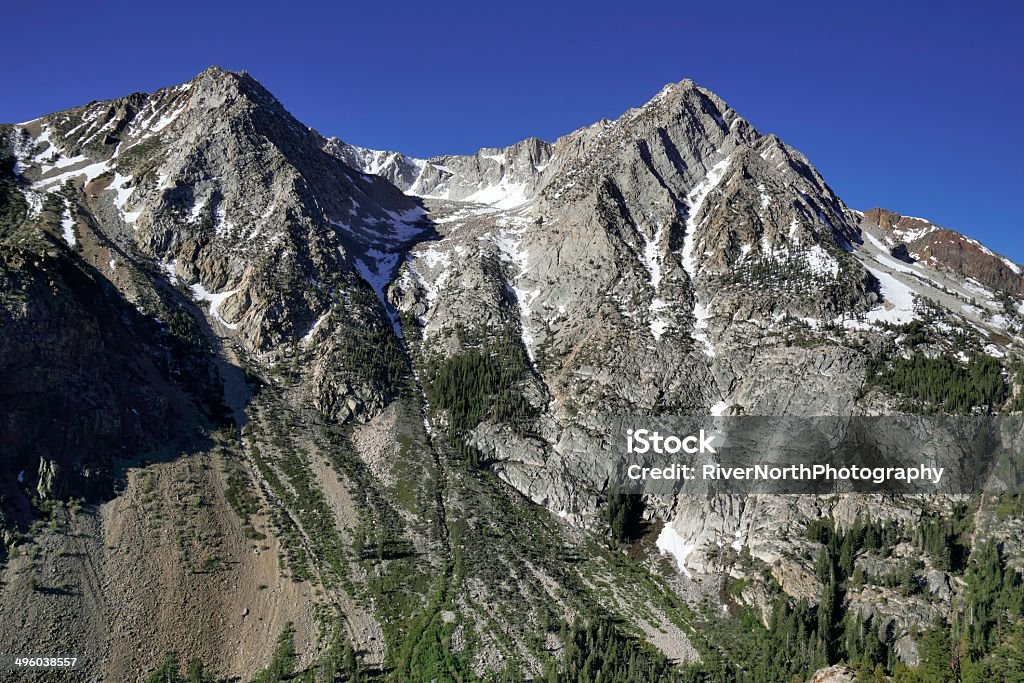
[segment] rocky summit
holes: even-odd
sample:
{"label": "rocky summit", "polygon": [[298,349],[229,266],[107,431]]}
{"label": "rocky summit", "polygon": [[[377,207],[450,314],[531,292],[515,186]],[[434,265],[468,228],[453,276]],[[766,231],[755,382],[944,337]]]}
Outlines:
{"label": "rocky summit", "polygon": [[250,75],[210,68],[187,83],[0,126],[0,573],[0,651],[77,655],[81,681],[169,680],[187,669],[201,680],[395,680],[698,681],[851,680],[860,675],[920,675],[950,638],[963,639],[962,671],[994,671],[1020,653],[1024,597],[1021,505],[1016,495],[627,495],[617,488],[616,421],[624,416],[950,417],[1009,418],[1024,410],[1024,276],[1019,265],[958,232],[884,209],[849,208],[801,153],[752,125],[713,93],[688,80],[666,86],[644,105],[561,137],[426,159],[359,147],[307,128]]}

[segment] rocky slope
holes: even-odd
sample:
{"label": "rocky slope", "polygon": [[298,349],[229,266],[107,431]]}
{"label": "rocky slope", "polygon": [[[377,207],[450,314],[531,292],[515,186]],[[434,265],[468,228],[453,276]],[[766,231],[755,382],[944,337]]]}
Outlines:
{"label": "rocky slope", "polygon": [[[848,208],[802,154],[755,128],[714,94],[688,81],[668,85],[647,104],[548,143],[532,138],[503,149],[425,159],[355,147],[302,126],[252,77],[212,68],[184,85],[88,105],[3,129],[0,346],[6,564],[0,611],[48,628],[53,648],[67,632],[87,633],[88,680],[126,680],[153,671],[167,652],[190,653],[217,675],[251,678],[270,661],[279,634],[292,632],[300,666],[323,678],[344,667],[398,680],[464,679],[502,672],[524,678],[572,668],[571,638],[557,621],[608,613],[669,660],[745,669],[704,633],[730,633],[730,614],[753,608],[767,624],[781,603],[822,604],[829,580],[818,570],[827,552],[806,530],[816,520],[850,530],[867,514],[899,525],[904,551],[863,549],[844,580],[843,610],[861,616],[900,660],[917,664],[915,634],[937,616],[950,616],[964,593],[964,570],[927,557],[911,567],[915,530],[934,516],[963,518],[951,501],[853,496],[649,497],[629,538],[607,541],[617,459],[613,426],[619,416],[716,415],[857,416],[949,410],[991,415],[1019,412],[1024,280],[1018,266],[957,233],[878,209],[862,213]],[[912,362],[944,363],[942,372],[991,388],[946,405],[898,380]],[[976,505],[968,553],[989,534],[1012,538],[1016,519]],[[886,572],[907,569],[925,588],[905,595],[894,593]],[[98,588],[63,588],[75,552]],[[27,646],[22,630],[0,629],[2,649]],[[152,600],[161,605],[155,620],[142,618]]]}
{"label": "rocky slope", "polygon": [[936,268],[950,272],[960,278],[971,279],[992,291],[1007,291],[1018,296],[1024,294],[1021,290],[1021,266],[993,252],[974,240],[948,229],[936,225],[925,219],[903,216],[884,209],[875,208],[865,212],[865,218],[878,225],[884,232],[886,241],[894,253],[907,256],[911,261],[923,261]]}
{"label": "rocky slope", "polygon": [[371,150],[347,144],[336,138],[330,138],[325,145],[325,150],[351,166],[366,173],[386,178],[405,193],[416,196],[487,204],[510,208],[525,202],[528,194],[526,186],[546,165],[551,156],[551,144],[536,138],[529,138],[506,148],[484,148],[472,155],[464,156],[455,155],[421,159],[409,157],[398,152]]}

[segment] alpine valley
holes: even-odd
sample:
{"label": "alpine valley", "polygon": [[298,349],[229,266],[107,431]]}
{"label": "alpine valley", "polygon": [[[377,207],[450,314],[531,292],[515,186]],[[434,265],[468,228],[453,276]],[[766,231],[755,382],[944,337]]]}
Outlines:
{"label": "alpine valley", "polygon": [[1024,279],[1020,266],[955,231],[883,209],[847,207],[802,154],[753,126],[714,94],[689,81],[668,85],[644,105],[548,142],[533,138],[469,155],[423,159],[357,147],[307,128],[249,75],[210,68],[183,85],[80,106],[0,130],[0,653],[79,657],[74,672],[38,672],[33,680],[142,681],[905,681],[1010,681],[1024,669],[1024,506],[1016,496],[679,496],[669,501],[622,495],[611,484],[610,420],[616,415],[1012,415],[1024,410]]}

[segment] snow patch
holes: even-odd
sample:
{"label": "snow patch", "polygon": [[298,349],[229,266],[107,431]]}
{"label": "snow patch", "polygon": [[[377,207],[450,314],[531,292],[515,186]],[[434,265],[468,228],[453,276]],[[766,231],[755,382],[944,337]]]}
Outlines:
{"label": "snow patch", "polygon": [[1004,358],[1006,355],[1004,351],[999,347],[994,344],[990,343],[984,346],[984,352],[988,355],[997,358]]}
{"label": "snow patch", "polygon": [[693,314],[695,320],[692,338],[703,345],[705,355],[712,358],[716,355],[715,349],[708,336],[709,321],[712,315],[709,309],[697,301],[695,301]]}
{"label": "snow patch", "polygon": [[909,265],[891,257],[887,246],[882,242],[868,232],[862,233],[866,239],[876,250],[871,256],[874,260],[892,270],[909,274],[919,274]]}
{"label": "snow patch", "polygon": [[878,250],[882,252],[888,253],[888,247],[881,241],[869,232],[864,231],[862,233],[866,240]]}
{"label": "snow patch", "polygon": [[[66,181],[74,179],[81,176],[85,176],[84,183],[87,184],[110,169],[108,160],[89,164],[81,168],[64,172],[55,176],[44,178],[35,183],[33,187],[38,190],[43,191],[48,191],[62,186]],[[83,157],[77,161],[82,162],[87,161],[87,158]]]}
{"label": "snow patch", "polygon": [[125,207],[135,189],[134,185],[129,187],[132,183],[133,177],[129,175],[123,175],[115,171],[115,176],[108,189],[115,191],[115,196],[113,202],[125,222],[129,224],[134,228],[134,223],[142,211],[129,212],[125,211]]}
{"label": "snow patch", "polygon": [[187,103],[168,114],[163,115],[154,125],[149,128],[150,131],[154,133],[158,133],[168,126],[183,112],[187,105]]}
{"label": "snow patch", "polygon": [[719,417],[723,416],[729,405],[726,400],[722,400],[710,407],[710,415],[712,416]]}
{"label": "snow patch", "polygon": [[[662,279],[662,259],[665,228],[663,224],[655,229],[652,239],[648,239],[645,233],[640,233],[645,244],[641,256],[641,261],[648,272],[649,278],[649,284],[655,295]],[[663,300],[652,295],[652,299],[648,309],[650,320],[649,326],[655,340],[659,340],[670,326],[669,322],[657,315],[658,311],[666,308],[668,304]]]}
{"label": "snow patch", "polygon": [[530,256],[529,251],[522,246],[522,236],[527,227],[527,222],[519,221],[517,227],[513,228],[504,227],[492,240],[493,244],[498,248],[501,259],[514,265],[517,271],[510,279],[509,286],[515,296],[519,306],[521,334],[525,349],[532,366],[536,369],[535,340],[529,328],[529,318],[531,305],[539,294],[539,290],[527,291],[520,286],[519,282],[527,271]]}
{"label": "snow patch", "polygon": [[22,187],[18,187],[29,206],[28,214],[33,219],[37,219],[41,214],[43,207],[43,199],[40,193]]}
{"label": "snow patch", "polygon": [[655,318],[650,323],[650,329],[655,340],[659,340],[667,330],[669,327],[669,323],[661,318]]}
{"label": "snow patch", "polygon": [[206,206],[207,201],[205,198],[201,198],[194,201],[189,213],[188,223],[195,222],[201,217],[203,210]]}
{"label": "snow patch", "polygon": [[[694,257],[695,241],[695,233],[700,224],[697,219],[704,202],[708,196],[722,180],[731,162],[731,156],[727,156],[712,167],[705,176],[687,195],[688,209],[686,221],[686,232],[681,256],[684,269],[688,275],[693,286],[696,291],[697,262]],[[704,346],[705,354],[712,358],[715,354],[714,348],[707,336],[707,321],[711,316],[709,311],[701,305],[695,296],[693,315],[695,320],[693,338]]]}
{"label": "snow patch", "polygon": [[642,261],[649,274],[649,283],[652,289],[657,291],[662,275],[662,258],[661,251],[664,235],[664,226],[662,225],[655,229],[652,239],[648,239],[642,231],[641,236],[644,241],[644,248],[642,254]]}
{"label": "snow patch", "polygon": [[797,218],[795,216],[792,220],[788,230],[788,233],[790,241],[795,244],[799,244],[799,232],[800,224]]}
{"label": "snow patch", "polygon": [[358,273],[372,288],[384,306],[397,336],[402,337],[401,329],[397,314],[387,302],[386,289],[392,280],[400,255],[396,253],[387,253],[374,249],[368,249],[367,256],[371,257],[369,261],[359,258],[355,258],[355,265]]}
{"label": "snow patch", "polygon": [[671,525],[666,524],[662,529],[656,541],[656,546],[663,555],[670,555],[674,557],[679,570],[688,577],[692,577],[686,566],[686,561],[695,549],[696,545],[688,544]]}
{"label": "snow patch", "polygon": [[[411,265],[409,271],[412,276],[420,285],[425,293],[428,305],[432,305],[450,275],[450,254],[437,250],[433,245],[424,250],[413,254],[415,259]],[[433,283],[427,280],[417,267],[421,260],[427,268],[434,270],[440,268],[440,272],[433,276]]]}
{"label": "snow patch", "polygon": [[324,312],[315,322],[306,334],[301,338],[300,343],[302,346],[306,346],[312,339],[314,335],[319,328],[329,316],[332,310],[328,308],[328,311]]}
{"label": "snow patch", "polygon": [[892,275],[888,273],[869,267],[865,266],[879,281],[884,301],[881,306],[868,312],[866,317],[871,322],[887,322],[893,324],[905,324],[917,318],[914,312],[914,303],[915,291]]}
{"label": "snow patch", "polygon": [[168,279],[171,284],[176,286],[178,283],[178,278],[176,272],[176,259],[168,262],[161,262],[157,265],[167,274]]}
{"label": "snow patch", "polygon": [[76,243],[76,238],[74,232],[75,220],[73,216],[69,204],[65,202],[61,223],[62,235],[69,247],[74,247]]}
{"label": "snow patch", "polygon": [[833,277],[838,276],[840,269],[839,263],[835,258],[819,245],[815,244],[805,252],[808,268],[816,275],[829,275]]}
{"label": "snow patch", "polygon": [[683,265],[690,278],[695,279],[697,267],[693,257],[694,243],[694,233],[699,224],[695,221],[705,200],[710,193],[721,181],[731,161],[731,157],[726,157],[711,168],[704,179],[697,184],[687,195],[687,201],[689,206],[686,224],[687,231],[684,239],[683,256]]}
{"label": "snow patch", "polygon": [[232,222],[227,219],[226,209],[224,208],[223,203],[218,203],[214,211],[214,226],[215,234],[220,235],[224,234],[231,235],[234,231],[234,226]]}
{"label": "snow patch", "polygon": [[918,240],[940,229],[924,219],[906,216],[905,218],[910,218],[928,223],[927,226],[909,229],[903,228],[894,228],[893,233],[900,238],[901,241],[908,244]]}
{"label": "snow patch", "polygon": [[510,184],[504,180],[496,185],[487,186],[467,197],[464,201],[485,204],[501,209],[512,209],[521,206],[529,201],[526,195],[526,183]]}
{"label": "snow patch", "polygon": [[209,303],[209,312],[210,316],[229,329],[237,329],[238,323],[228,323],[219,313],[219,309],[225,300],[236,293],[237,289],[227,291],[219,293],[212,293],[204,288],[200,281],[188,286],[194,299]]}

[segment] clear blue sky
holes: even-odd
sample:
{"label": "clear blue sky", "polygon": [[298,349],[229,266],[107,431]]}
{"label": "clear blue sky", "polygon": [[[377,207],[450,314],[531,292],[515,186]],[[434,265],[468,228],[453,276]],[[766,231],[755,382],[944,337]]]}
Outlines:
{"label": "clear blue sky", "polygon": [[1023,261],[1024,51],[1024,7],[1015,2],[874,1],[850,2],[691,2],[594,1],[444,2],[440,0],[305,2],[94,2],[60,0],[46,3],[10,2],[3,10],[4,35],[0,42],[0,121],[20,121],[74,105],[184,81],[210,64],[251,71],[304,123],[354,143],[423,156],[504,145],[530,135],[549,139],[644,102],[666,82],[691,78],[719,94],[763,132],[773,132],[806,154],[845,201],[858,209],[880,205],[964,231],[1018,261]]}

